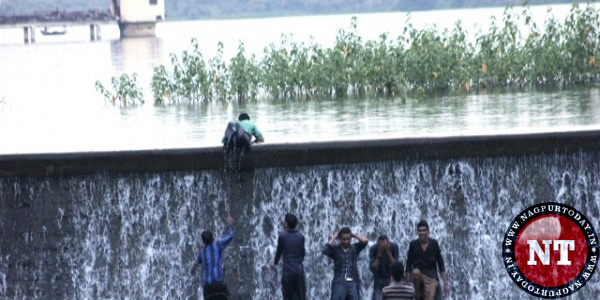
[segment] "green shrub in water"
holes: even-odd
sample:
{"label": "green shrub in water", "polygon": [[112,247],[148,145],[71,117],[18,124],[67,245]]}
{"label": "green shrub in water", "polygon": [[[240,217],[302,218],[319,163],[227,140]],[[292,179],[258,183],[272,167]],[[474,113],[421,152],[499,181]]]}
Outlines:
{"label": "green shrub in water", "polygon": [[[476,89],[502,87],[559,86],[599,82],[600,74],[597,59],[600,53],[599,14],[590,4],[584,7],[574,4],[565,20],[561,22],[553,17],[551,10],[544,24],[540,27],[532,21],[529,8],[525,5],[519,14],[509,5],[499,20],[493,18],[486,33],[479,32],[470,38],[460,21],[452,28],[441,30],[435,27],[416,29],[408,19],[401,36],[393,38],[384,33],[376,41],[364,41],[358,36],[356,18],[352,18],[348,30],[340,29],[332,48],[325,48],[311,41],[307,44],[294,42],[290,36],[283,35],[280,42],[266,47],[260,60],[246,54],[244,44],[240,42],[236,55],[227,62],[223,56],[223,44],[219,43],[216,56],[206,61],[200,52],[196,38],[192,40],[192,52],[183,51],[181,57],[171,54],[171,70],[162,65],[154,69],[151,85],[155,103],[164,103],[249,100],[258,98],[273,99],[308,99],[313,98],[403,96],[410,93],[445,92],[469,92]],[[139,90],[137,85],[122,85],[131,81],[126,77],[113,83],[116,93],[109,93],[100,86],[99,91],[114,103],[129,104],[123,100],[138,99],[141,93],[125,93]]]}
{"label": "green shrub in water", "polygon": [[102,94],[105,100],[112,105],[118,105],[121,107],[133,106],[144,103],[143,92],[137,81],[137,74],[133,73],[131,77],[127,74],[123,74],[119,77],[112,77],[111,82],[112,90],[105,88],[100,81],[96,81],[95,85],[96,89]]}

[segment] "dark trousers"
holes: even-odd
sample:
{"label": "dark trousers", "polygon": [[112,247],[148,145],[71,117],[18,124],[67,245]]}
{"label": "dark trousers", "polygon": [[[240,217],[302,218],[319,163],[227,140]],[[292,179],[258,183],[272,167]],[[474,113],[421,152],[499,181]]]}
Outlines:
{"label": "dark trousers", "polygon": [[306,300],[306,287],[305,278],[303,273],[297,274],[291,273],[287,274],[283,273],[281,279],[283,300]]}
{"label": "dark trousers", "polygon": [[236,152],[242,153],[249,149],[251,145],[251,138],[250,134],[245,131],[237,122],[230,122],[227,126],[225,132],[223,140],[222,140],[224,148],[227,152],[238,151]]}
{"label": "dark trousers", "polygon": [[203,287],[203,291],[204,297],[205,300],[230,300],[230,295],[227,286],[223,283],[219,282],[215,282],[215,283],[210,284]]}
{"label": "dark trousers", "polygon": [[374,285],[372,297],[372,300],[381,300],[382,296],[382,289],[390,284],[390,279],[389,277],[385,278],[381,278],[375,277],[374,281]]}
{"label": "dark trousers", "polygon": [[345,281],[341,281],[332,283],[332,293],[331,300],[359,300],[358,282],[354,281],[349,282]]}

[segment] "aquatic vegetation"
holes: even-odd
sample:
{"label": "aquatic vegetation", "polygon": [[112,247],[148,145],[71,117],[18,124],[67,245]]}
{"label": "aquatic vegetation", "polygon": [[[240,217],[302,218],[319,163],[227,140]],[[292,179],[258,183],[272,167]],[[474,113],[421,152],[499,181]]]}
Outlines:
{"label": "aquatic vegetation", "polygon": [[235,57],[232,58],[228,68],[229,82],[227,95],[234,99],[243,100],[256,97],[258,93],[260,84],[260,70],[256,61],[255,55],[252,55],[248,58],[246,58],[244,44],[240,43],[238,47],[238,51]]}
{"label": "aquatic vegetation", "polygon": [[509,5],[499,20],[492,18],[487,31],[469,34],[458,21],[453,28],[440,29],[436,27],[416,29],[408,19],[401,36],[394,38],[384,33],[376,40],[364,41],[357,33],[357,19],[352,18],[348,29],[339,29],[333,47],[324,47],[311,41],[307,43],[298,43],[283,34],[280,43],[266,46],[260,59],[245,52],[244,44],[240,42],[237,54],[227,62],[223,56],[223,44],[219,43],[216,56],[206,61],[199,50],[197,41],[193,38],[191,51],[183,51],[180,57],[171,53],[171,67],[161,66],[154,68],[151,87],[156,103],[200,102],[213,101],[234,101],[256,99],[312,99],[346,97],[404,97],[410,93],[449,92],[465,93],[488,88],[519,88],[537,86],[562,86],[600,82],[600,69],[597,62],[600,52],[600,27],[599,12],[591,5],[574,4],[564,21],[557,20],[549,10],[547,20],[541,26],[533,22],[527,5],[519,12]]}
{"label": "aquatic vegetation", "polygon": [[143,92],[137,80],[137,74],[133,72],[132,76],[123,73],[120,77],[113,77],[111,80],[112,91],[104,87],[100,81],[96,81],[95,86],[97,91],[101,93],[106,101],[112,105],[118,105],[121,107],[135,106],[135,105],[144,103]]}
{"label": "aquatic vegetation", "polygon": [[173,68],[171,72],[167,71],[166,67],[161,66],[154,68],[151,84],[155,102],[162,103],[166,98],[171,102],[192,101],[208,97],[210,89],[209,80],[205,61],[199,50],[197,41],[193,38],[192,42],[193,52],[184,51],[179,59],[174,53],[170,55],[171,64]]}

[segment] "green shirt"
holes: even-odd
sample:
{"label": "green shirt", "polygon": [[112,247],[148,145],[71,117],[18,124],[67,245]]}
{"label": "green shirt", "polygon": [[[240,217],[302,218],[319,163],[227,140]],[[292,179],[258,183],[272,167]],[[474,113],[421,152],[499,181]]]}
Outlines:
{"label": "green shirt", "polygon": [[259,139],[263,139],[262,133],[260,132],[255,124],[249,120],[242,120],[244,121],[239,121],[240,124],[248,134],[250,134],[251,138],[253,135],[257,140]]}

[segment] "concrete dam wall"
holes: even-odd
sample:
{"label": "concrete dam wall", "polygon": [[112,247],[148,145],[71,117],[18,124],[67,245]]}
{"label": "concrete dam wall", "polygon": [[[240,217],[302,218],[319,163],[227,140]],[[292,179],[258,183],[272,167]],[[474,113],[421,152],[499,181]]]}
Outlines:
{"label": "concrete dam wall", "polygon": [[[53,154],[0,155],[0,299],[202,299],[199,275],[190,272],[200,245],[200,232],[208,227],[220,235],[224,228],[223,216],[230,214],[236,218],[234,240],[225,252],[225,278],[235,299],[281,299],[279,279],[282,269],[266,267],[274,254],[282,217],[287,212],[294,212],[300,219],[299,229],[306,237],[305,268],[310,299],[328,299],[333,265],[320,251],[332,233],[344,225],[368,236],[372,245],[379,234],[386,234],[400,246],[400,257],[405,259],[409,241],[417,238],[415,224],[421,219],[429,220],[431,236],[439,241],[453,290],[451,299],[524,299],[528,297],[512,282],[503,265],[501,243],[509,223],[522,210],[535,203],[557,201],[578,208],[597,228],[600,214],[600,131],[471,137],[427,138],[298,144],[258,145],[244,157],[239,175],[222,171],[225,161],[220,148]],[[370,297],[372,282],[366,250],[359,258],[363,297]],[[600,293],[599,277],[595,276],[573,299],[593,299]]]}

